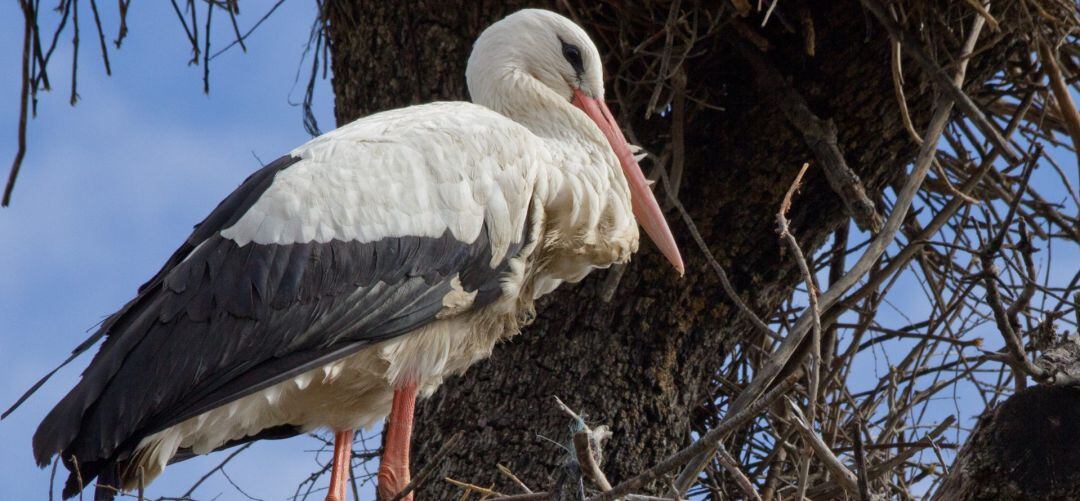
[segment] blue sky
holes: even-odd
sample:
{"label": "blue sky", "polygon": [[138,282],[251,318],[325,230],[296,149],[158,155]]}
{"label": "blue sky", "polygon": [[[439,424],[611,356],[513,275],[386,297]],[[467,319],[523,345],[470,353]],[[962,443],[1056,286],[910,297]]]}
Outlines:
{"label": "blue sky", "polygon": [[[288,1],[249,39],[247,55],[237,48],[212,61],[210,96],[202,94],[201,68],[186,65],[191,51],[168,2],[133,2],[128,19],[130,33],[121,51],[109,50],[114,76],[105,77],[93,26],[84,3],[79,81],[80,105],[68,107],[71,31],[66,32],[50,67],[55,91],[41,96],[38,118],[30,123],[28,152],[11,207],[0,211],[0,359],[0,406],[5,407],[77,345],[95,324],[127,301],[216,203],[263,161],[270,161],[310,138],[302,127],[300,108],[289,104],[301,100],[304,86],[293,83],[315,13],[313,1]],[[14,415],[0,423],[0,442],[7,452],[0,456],[0,499],[43,499],[48,491],[49,472],[33,465],[29,437],[44,414],[73,385],[88,356],[60,372]],[[230,464],[225,471],[253,497],[285,500],[314,468],[316,441],[305,438],[257,444]],[[0,8],[0,94],[0,166],[4,175],[15,148],[19,53],[22,41],[21,14],[15,1]],[[903,316],[924,319],[930,310],[914,275],[902,276],[878,321],[893,327],[907,323]],[[178,495],[222,459],[221,453],[171,467],[149,490],[149,495]],[[858,390],[877,381],[888,361],[889,350],[867,352],[852,383]],[[200,499],[243,499],[222,475],[215,475],[194,494]],[[333,126],[332,97],[328,82],[319,80],[314,110],[324,130]],[[1073,246],[1055,250],[1055,274],[1069,278],[1080,262],[1080,252]],[[1040,169],[1033,182],[1052,202],[1068,197],[1060,183]],[[252,2],[238,21],[248,27],[272,2]],[[102,3],[103,20],[110,40],[117,28],[113,4]],[[969,392],[961,425],[982,406]],[[215,46],[221,47],[230,37],[226,22],[217,23]],[[1000,348],[1000,336],[984,327],[988,348]],[[1068,171],[1076,159],[1057,150],[1055,155]],[[951,405],[935,410],[943,416],[955,411]]]}
{"label": "blue sky", "polygon": [[[82,100],[74,109],[67,104],[71,57],[69,28],[63,36],[50,67],[55,91],[41,96],[38,118],[29,124],[29,148],[11,206],[0,212],[0,316],[4,321],[0,336],[0,403],[4,408],[86,336],[86,331],[129,299],[140,284],[154,273],[200,219],[259,165],[256,156],[268,162],[307,140],[299,108],[288,103],[302,100],[303,84],[293,84],[315,12],[314,1],[289,1],[249,39],[247,55],[236,48],[211,62],[211,94],[202,94],[201,68],[186,65],[191,52],[169,2],[133,2],[128,14],[129,36],[119,52],[110,47],[113,77],[106,77],[87,3],[82,1],[78,87]],[[29,439],[43,415],[73,384],[89,357],[83,357],[64,370],[0,426],[0,441],[6,452],[0,456],[0,499],[44,499],[48,491],[49,470],[39,470],[33,463]],[[304,438],[258,444],[227,467],[227,473],[254,497],[284,500],[313,469],[314,440]],[[17,2],[0,3],[0,96],[0,163],[5,178],[15,147],[22,23]],[[173,467],[149,488],[152,495],[179,494],[222,458],[219,454]],[[323,128],[333,127],[332,96],[329,81],[319,81],[315,110]],[[218,474],[196,491],[198,498],[243,498]],[[115,3],[98,2],[109,41],[116,35]],[[238,20],[243,28],[254,22],[272,2],[250,2]],[[218,22],[214,44],[221,48],[230,35],[226,22]]]}

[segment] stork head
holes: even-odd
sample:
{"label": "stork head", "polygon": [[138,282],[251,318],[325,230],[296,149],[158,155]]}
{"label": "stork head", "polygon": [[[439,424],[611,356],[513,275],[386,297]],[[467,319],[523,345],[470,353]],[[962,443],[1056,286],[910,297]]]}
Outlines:
{"label": "stork head", "polygon": [[516,96],[505,91],[506,83],[518,78],[529,78],[540,83],[544,94],[553,98],[551,102],[569,103],[585,114],[599,130],[617,157],[630,190],[633,214],[648,236],[681,275],[684,270],[682,259],[669,227],[642,171],[612,114],[605,103],[602,62],[596,46],[582,28],[559,14],[541,9],[525,9],[512,14],[488,27],[478,38],[468,61],[466,74],[469,90],[474,102],[504,112],[517,113],[522,106],[544,106],[544,101],[514,101]]}

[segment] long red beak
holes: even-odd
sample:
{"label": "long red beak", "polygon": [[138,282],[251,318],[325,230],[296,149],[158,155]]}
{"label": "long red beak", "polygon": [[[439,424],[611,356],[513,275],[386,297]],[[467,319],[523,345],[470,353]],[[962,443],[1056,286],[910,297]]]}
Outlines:
{"label": "long red beak", "polygon": [[613,118],[609,109],[603,101],[592,98],[575,88],[572,104],[583,111],[593,120],[603,133],[619,160],[630,189],[633,214],[640,225],[666,258],[676,269],[681,276],[684,272],[684,264],[669,227],[640,167],[635,159],[623,134]]}

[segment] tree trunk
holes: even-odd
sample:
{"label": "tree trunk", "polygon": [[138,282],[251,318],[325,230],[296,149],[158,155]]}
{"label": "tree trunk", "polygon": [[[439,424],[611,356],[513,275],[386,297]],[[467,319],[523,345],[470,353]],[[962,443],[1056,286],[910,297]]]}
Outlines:
{"label": "tree trunk", "polygon": [[1080,495],[1080,428],[1080,389],[1037,385],[1013,395],[995,409],[986,411],[959,453],[948,477],[934,496],[934,500],[953,501],[986,500],[1071,500]]}
{"label": "tree trunk", "polygon": [[[759,337],[727,298],[688,229],[673,212],[667,215],[687,262],[687,275],[680,280],[648,242],[628,267],[610,304],[599,300],[598,291],[609,272],[596,272],[581,284],[565,286],[542,302],[537,321],[461,377],[449,381],[431,398],[419,405],[413,453],[414,467],[423,466],[445,438],[464,429],[464,440],[421,491],[420,499],[449,499],[461,489],[439,479],[446,476],[508,493],[520,492],[495,467],[503,463],[534,490],[548,490],[568,453],[541,436],[564,444],[568,439],[568,420],[551,401],[556,394],[593,424],[608,424],[614,433],[604,449],[603,467],[613,484],[649,467],[688,443],[693,413],[704,408],[717,374],[736,342],[761,345]],[[684,183],[678,194],[710,249],[749,305],[764,316],[787,298],[800,278],[795,263],[776,236],[774,218],[785,192],[803,162],[817,163],[798,131],[783,117],[776,96],[755,86],[752,69],[728,46],[715,37],[700,43],[706,55],[684,65],[690,88],[724,110],[693,106],[687,116]],[[330,2],[328,11],[338,124],[378,110],[434,100],[466,98],[464,68],[473,40],[484,27],[528,2],[450,1],[417,6],[391,2]],[[752,28],[771,44],[763,56],[781,69],[819,117],[836,122],[840,149],[875,201],[884,186],[901,176],[915,149],[902,127],[890,75],[887,37],[855,1],[823,1],[808,4],[815,28],[814,55],[809,57],[803,34],[784,29],[797,21],[772,19],[765,29]],[[819,169],[812,167],[791,211],[792,226],[806,254],[821,246],[832,232],[850,220]],[[628,117],[640,143],[657,152],[670,138],[671,115],[643,118],[651,84],[619,114]],[[916,129],[924,128],[932,99],[923,77],[915,69],[908,73],[908,99]],[[622,15],[607,5],[577,9],[577,19],[593,35]],[[979,62],[997,57],[992,49],[973,62],[968,81],[981,83],[990,65]],[[608,72],[617,69],[620,49],[597,39]],[[631,48],[653,32],[628,37]],[[666,17],[667,5],[651,6]]]}

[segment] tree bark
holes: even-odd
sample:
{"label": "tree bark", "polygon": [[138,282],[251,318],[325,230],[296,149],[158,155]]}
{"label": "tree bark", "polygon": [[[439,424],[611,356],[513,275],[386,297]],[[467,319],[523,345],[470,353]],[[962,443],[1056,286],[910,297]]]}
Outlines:
{"label": "tree bark", "polygon": [[932,499],[946,501],[994,500],[1075,500],[1080,492],[1080,426],[1080,389],[1037,385],[1013,395],[995,409],[987,411],[981,418],[952,465],[949,476]]}
{"label": "tree bark", "polygon": [[[568,452],[541,437],[567,443],[569,422],[551,401],[555,394],[593,423],[610,425],[613,435],[603,451],[603,468],[613,484],[635,474],[689,443],[693,413],[703,411],[716,375],[737,343],[761,345],[760,335],[741,318],[676,213],[668,215],[687,262],[687,275],[680,280],[645,239],[609,304],[599,300],[597,290],[608,272],[596,272],[580,285],[567,285],[541,302],[537,321],[461,377],[449,381],[432,397],[418,406],[413,461],[420,468],[456,430],[465,430],[464,440],[432,478],[450,477],[507,493],[520,492],[495,467],[503,463],[535,490],[550,489]],[[764,316],[789,296],[800,277],[794,260],[783,251],[773,223],[783,195],[803,162],[817,163],[801,135],[784,117],[776,97],[756,87],[751,67],[715,36],[698,48],[707,54],[684,66],[690,87],[704,91],[723,111],[697,106],[687,114],[683,187],[678,193],[713,254],[726,269],[745,302]],[[484,27],[531,1],[481,2],[456,0],[405,5],[393,2],[330,2],[328,13],[338,124],[379,110],[439,99],[466,99],[464,69],[472,42]],[[808,1],[815,28],[814,56],[809,56],[802,33],[787,31],[780,19],[757,31],[771,46],[763,56],[784,73],[817,116],[834,121],[846,163],[860,176],[872,200],[877,201],[884,186],[902,175],[915,147],[903,130],[890,76],[887,38],[854,1]],[[850,219],[820,170],[812,167],[790,213],[791,227],[808,255]],[[671,115],[643,119],[648,92],[618,114],[629,118],[640,142],[656,152],[670,137]],[[926,80],[915,69],[909,72],[908,101],[916,128],[925,127],[932,98]],[[575,12],[586,30],[594,34],[620,15],[607,4]],[[436,479],[420,489],[419,499],[447,499],[460,494],[460,488]],[[989,50],[972,63],[969,81],[981,84],[999,51]],[[610,72],[618,67],[617,54],[627,49],[596,40]],[[630,48],[642,40],[629,39]]]}

